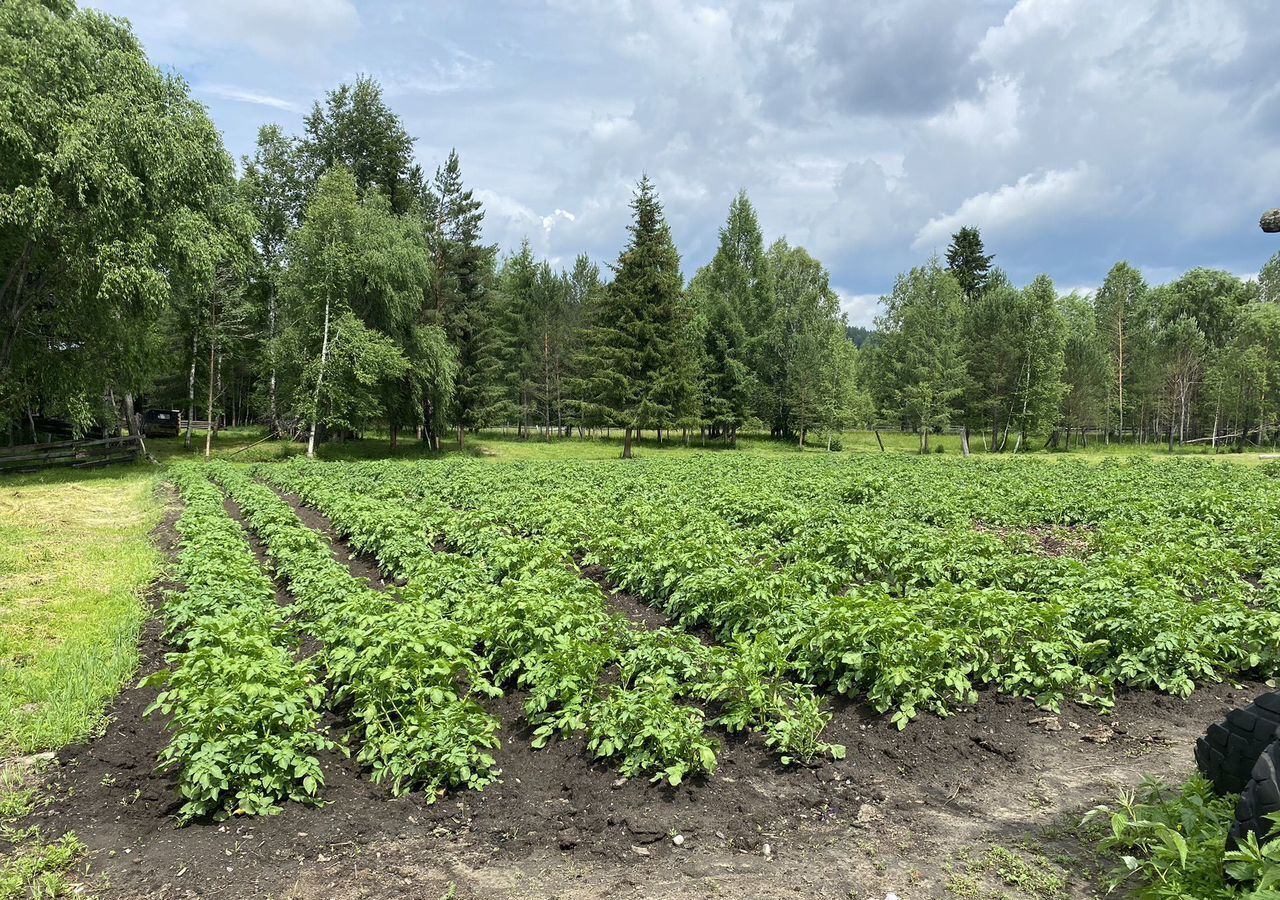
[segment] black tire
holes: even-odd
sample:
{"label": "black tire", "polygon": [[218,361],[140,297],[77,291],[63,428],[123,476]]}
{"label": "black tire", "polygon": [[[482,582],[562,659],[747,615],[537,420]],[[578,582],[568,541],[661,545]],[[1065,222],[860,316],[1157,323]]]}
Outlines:
{"label": "black tire", "polygon": [[1204,736],[1197,740],[1195,748],[1195,759],[1200,772],[1211,782],[1218,793],[1223,795],[1242,792],[1249,782],[1254,765],[1262,753],[1277,736],[1277,730],[1280,726],[1280,692],[1269,692],[1259,697],[1252,703],[1240,709],[1232,710],[1222,722],[1210,726]]}
{"label": "black tire", "polygon": [[1261,844],[1274,825],[1268,815],[1280,812],[1280,740],[1272,742],[1260,755],[1252,771],[1250,780],[1241,795],[1228,841],[1228,849],[1234,849],[1245,841],[1247,834],[1256,833]]}

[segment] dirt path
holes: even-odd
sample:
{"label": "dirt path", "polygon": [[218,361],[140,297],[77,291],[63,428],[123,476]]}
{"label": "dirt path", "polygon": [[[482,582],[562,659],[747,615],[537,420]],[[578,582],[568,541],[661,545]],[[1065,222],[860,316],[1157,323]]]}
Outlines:
{"label": "dirt path", "polygon": [[[881,898],[892,892],[903,900],[959,896],[967,877],[987,891],[1002,890],[1012,897],[1089,897],[1101,892],[1079,843],[1056,827],[1145,773],[1177,778],[1191,771],[1191,742],[1213,718],[1265,689],[1252,683],[1239,690],[1213,685],[1185,701],[1147,693],[1123,695],[1109,718],[1072,706],[1055,718],[1026,702],[985,693],[976,707],[947,719],[924,716],[901,733],[862,705],[837,702],[827,739],[847,745],[849,758],[808,769],[783,769],[757,738],[727,742],[715,778],[674,788],[618,779],[616,771],[589,761],[577,740],[531,751],[517,694],[489,705],[503,720],[502,781],[479,794],[452,794],[431,805],[421,793],[397,799],[364,778],[355,764],[336,755],[325,759],[327,807],[315,810],[290,804],[277,816],[175,828],[177,796],[172,778],[153,772],[155,755],[166,740],[160,719],[140,716],[153,692],[133,688],[120,695],[103,738],[61,751],[48,788],[53,801],[34,818],[52,832],[74,830],[93,852],[92,869],[112,897],[465,898],[690,898],[707,896]],[[994,870],[976,871],[993,843],[1010,849],[1029,865],[1063,882],[1057,893],[1026,893],[1003,883]],[[332,535],[324,517],[304,509],[307,524],[327,534],[339,557],[360,577],[379,576]],[[164,665],[158,625],[153,621],[143,642],[144,674]]]}

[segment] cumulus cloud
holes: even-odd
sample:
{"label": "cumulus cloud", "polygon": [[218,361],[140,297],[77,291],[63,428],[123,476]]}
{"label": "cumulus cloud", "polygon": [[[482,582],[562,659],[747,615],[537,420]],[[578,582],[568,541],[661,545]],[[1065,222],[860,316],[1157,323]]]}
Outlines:
{"label": "cumulus cloud", "polygon": [[1021,282],[1044,270],[1061,285],[1097,285],[1117,258],[1150,267],[1152,281],[1203,263],[1254,272],[1276,249],[1255,225],[1262,208],[1280,202],[1280,93],[1273,74],[1280,23],[1269,0],[1141,0],[1118,5],[1111,0],[909,0],[893,4],[834,4],[820,0],[563,0],[486,6],[355,0],[230,0],[202,4],[139,0],[84,0],[132,19],[153,60],[185,74],[208,104],[234,154],[249,153],[258,124],[277,115],[294,131],[311,99],[364,71],[382,78],[392,107],[403,117],[428,172],[456,146],[468,181],[486,203],[485,239],[509,250],[527,235],[538,253],[567,261],[583,250],[601,262],[614,258],[625,239],[631,187],[646,171],[658,185],[688,277],[712,256],[730,199],[745,187],[758,210],[767,241],[782,236],[813,251],[828,266],[852,317],[866,323],[897,274],[944,247],[956,227],[977,224],[1000,265]]}
{"label": "cumulus cloud", "polygon": [[1053,222],[1065,215],[1077,215],[1095,200],[1099,193],[1095,177],[1087,164],[1082,163],[1071,169],[1025,174],[1014,183],[968,197],[952,212],[932,218],[919,231],[913,243],[915,249],[940,248],[958,228],[968,225],[977,226],[990,237],[1003,237],[1013,229],[1031,222]]}
{"label": "cumulus cloud", "polygon": [[871,328],[874,324],[874,319],[882,311],[881,294],[855,294],[846,292],[836,288],[842,310],[845,314],[850,325]]}

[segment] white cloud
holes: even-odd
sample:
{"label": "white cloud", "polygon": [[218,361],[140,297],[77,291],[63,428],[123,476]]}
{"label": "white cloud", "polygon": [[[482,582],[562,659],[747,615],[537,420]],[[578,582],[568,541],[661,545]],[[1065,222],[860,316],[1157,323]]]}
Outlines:
{"label": "white cloud", "polygon": [[979,99],[962,99],[955,102],[951,108],[929,120],[929,125],[940,134],[957,138],[972,144],[992,144],[1006,147],[1019,139],[1019,88],[1017,80],[1007,76],[984,80]]}
{"label": "white cloud", "polygon": [[228,85],[209,84],[211,85],[198,85],[194,89],[197,94],[202,94],[222,99],[235,101],[287,111],[296,111],[300,109],[299,105],[287,100],[259,92]]}
{"label": "white cloud", "polygon": [[570,261],[580,251],[608,261],[625,241],[631,191],[643,171],[656,180],[688,275],[712,256],[728,204],[739,187],[748,190],[768,241],[782,234],[813,252],[832,272],[854,320],[869,321],[876,302],[867,295],[945,244],[955,227],[975,223],[1001,266],[1020,284],[1044,270],[1066,285],[1097,285],[1117,258],[1150,263],[1149,283],[1204,263],[1249,273],[1275,253],[1275,241],[1257,231],[1257,214],[1280,198],[1280,93],[1272,73],[1280,26],[1267,0],[988,0],[902,0],[893,4],[835,4],[825,0],[553,0],[529,4],[427,4],[405,0],[80,0],[132,19],[152,61],[183,73],[210,107],[233,155],[251,152],[258,125],[275,117],[296,133],[299,109],[362,71],[382,79],[390,107],[403,118],[428,173],[456,146],[467,182],[486,201],[485,239],[510,250],[527,234],[538,253]]}
{"label": "white cloud", "polygon": [[502,250],[506,251],[514,249],[523,240],[528,239],[536,254],[553,255],[553,232],[559,227],[575,223],[578,217],[567,209],[555,208],[550,214],[541,215],[529,206],[513,198],[485,189],[477,189],[474,195],[483,203],[486,214],[487,237],[491,240],[496,237]]}
{"label": "white cloud", "polygon": [[630,115],[609,115],[598,118],[590,125],[590,134],[593,140],[603,143],[634,138],[640,134],[639,126]]}
{"label": "white cloud", "polygon": [[430,60],[428,64],[406,71],[392,71],[381,75],[381,80],[389,95],[421,94],[435,95],[489,87],[493,62],[452,46],[440,57]]}
{"label": "white cloud", "polygon": [[932,218],[918,232],[912,246],[917,250],[942,247],[956,230],[965,225],[977,226],[988,236],[1007,236],[1014,227],[1037,222],[1046,226],[1056,224],[1055,218],[1067,213],[1079,213],[1083,205],[1097,198],[1100,193],[1094,174],[1087,163],[1081,163],[1071,169],[1047,171],[1041,174],[1025,174],[1013,184],[1006,184],[995,190],[976,194],[963,201],[955,211]]}
{"label": "white cloud", "polygon": [[203,38],[232,44],[245,43],[262,55],[291,54],[349,36],[359,26],[360,18],[353,0],[218,0],[190,4],[190,29],[184,36],[195,39]]}
{"label": "white cloud", "polygon": [[850,325],[870,328],[874,326],[874,319],[882,311],[881,296],[877,294],[857,294],[844,291],[838,288],[834,288],[839,298],[842,311],[846,314]]}

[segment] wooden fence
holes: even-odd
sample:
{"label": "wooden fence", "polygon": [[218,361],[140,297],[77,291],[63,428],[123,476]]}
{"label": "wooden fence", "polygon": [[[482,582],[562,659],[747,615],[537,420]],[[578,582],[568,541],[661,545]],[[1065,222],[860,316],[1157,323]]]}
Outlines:
{"label": "wooden fence", "polygon": [[9,447],[0,447],[0,474],[37,471],[45,468],[58,467],[80,468],[105,465],[118,462],[132,462],[140,458],[142,451],[142,442],[136,435],[94,440],[65,441]]}

